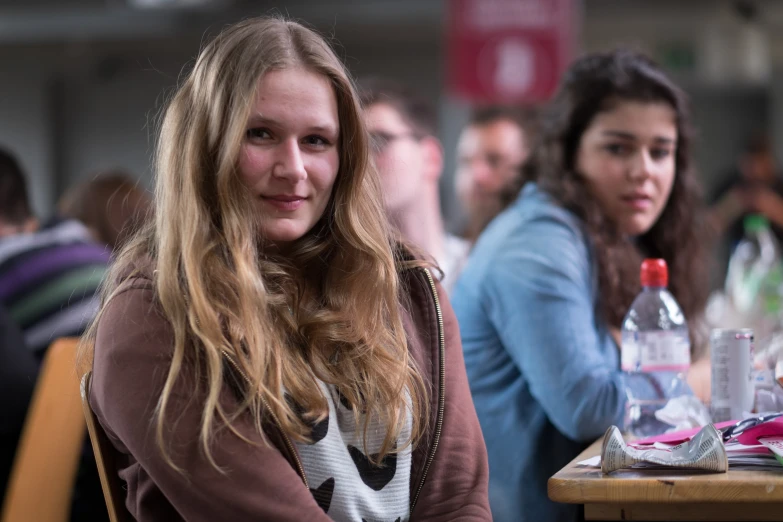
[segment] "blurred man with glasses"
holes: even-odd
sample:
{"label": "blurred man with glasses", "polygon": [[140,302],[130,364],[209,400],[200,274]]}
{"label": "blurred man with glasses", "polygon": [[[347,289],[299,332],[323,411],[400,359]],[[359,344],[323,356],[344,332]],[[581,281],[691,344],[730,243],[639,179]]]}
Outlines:
{"label": "blurred man with glasses", "polygon": [[443,166],[443,150],[440,142],[435,136],[435,116],[432,107],[415,93],[405,86],[384,79],[371,79],[362,84],[362,100],[365,111],[365,118],[372,141],[373,158],[381,178],[384,195],[384,203],[391,221],[405,238],[432,256],[444,273],[443,285],[448,292],[456,280],[469,250],[468,242],[446,232],[441,212],[439,192],[439,181]]}

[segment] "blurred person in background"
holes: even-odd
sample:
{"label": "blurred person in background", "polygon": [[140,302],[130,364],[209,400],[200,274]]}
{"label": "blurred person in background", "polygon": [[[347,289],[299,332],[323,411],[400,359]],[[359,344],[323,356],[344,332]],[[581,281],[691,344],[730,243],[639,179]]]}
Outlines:
{"label": "blurred person in background", "polygon": [[374,160],[380,175],[386,211],[391,221],[406,239],[432,256],[444,274],[443,286],[450,291],[468,254],[469,242],[446,232],[441,212],[439,189],[439,182],[443,167],[443,147],[435,135],[435,114],[432,106],[407,87],[389,80],[374,78],[362,83],[362,100],[367,127],[371,137]]}
{"label": "blurred person in background", "polygon": [[107,245],[114,253],[139,229],[151,208],[151,200],[148,192],[138,186],[138,182],[127,172],[120,170],[113,170],[98,174],[93,179],[77,184],[66,192],[57,204],[60,217],[75,219],[86,225],[96,242]]}
{"label": "blurred person in background", "polygon": [[254,18],[229,26],[204,48],[165,111],[158,140],[155,219],[116,255],[100,314],[81,353],[82,370],[93,368],[89,403],[120,456],[118,474],[125,481],[128,511],[138,521],[230,521],[489,520],[486,450],[468,386],[456,320],[441,286],[395,237],[384,212],[380,183],[370,158],[370,146],[359,98],[343,65],[322,37],[297,23],[275,18]]}
{"label": "blurred person in background", "polygon": [[484,228],[510,201],[509,192],[520,168],[527,158],[535,135],[536,118],[534,109],[503,106],[490,106],[476,109],[460,135],[457,148],[456,193],[466,220],[463,236],[470,242],[474,242]]}
{"label": "blurred person in background", "polygon": [[[691,324],[702,317],[706,298],[705,252],[698,183],[691,169],[689,121],[684,93],[649,59],[631,52],[590,54],[571,65],[542,121],[541,143],[523,170],[525,183],[516,201],[490,224],[477,242],[454,291],[454,306],[459,321],[471,389],[490,455],[490,499],[495,521],[577,520],[578,506],[552,503],[547,497],[547,480],[612,425],[623,426],[626,402],[624,375],[620,368],[620,325],[635,296],[640,292],[639,269],[643,257],[663,257],[670,268],[670,288]],[[702,386],[710,367],[703,363],[689,375],[689,384]]]}
{"label": "blurred person in background", "polygon": [[70,219],[56,221],[49,227],[39,228],[30,206],[25,177],[18,162],[9,152],[0,150],[0,304],[4,305],[12,319],[22,328],[28,348],[40,359],[51,342],[60,337],[77,336],[83,332],[97,311],[99,300],[96,292],[103,278],[109,258],[108,250],[94,241],[88,229],[78,221]]}
{"label": "blurred person in background", "polygon": [[[40,227],[32,212],[24,174],[19,163],[10,152],[0,149],[0,305],[7,310],[9,319],[24,333],[24,343],[14,346],[19,350],[26,349],[40,363],[49,345],[58,338],[81,335],[96,313],[99,303],[98,290],[107,268],[109,253],[106,247],[95,242],[87,228],[76,220],[58,220],[45,227]],[[108,519],[95,463],[88,448],[83,454],[78,473],[72,505],[71,520],[100,521]],[[16,377],[23,381],[29,377],[29,365],[21,369],[25,374]],[[34,383],[37,376],[37,367],[32,377]],[[18,360],[28,358],[20,353]]]}
{"label": "blurred person in background", "polygon": [[[736,167],[731,173],[726,182],[715,190],[710,214],[711,222],[716,233],[726,241],[729,254],[742,238],[744,234],[743,220],[748,214],[762,214],[767,218],[776,237],[783,243],[783,183],[775,156],[773,147],[768,136],[763,133],[756,133],[750,137],[744,146]],[[729,262],[727,258],[723,260],[723,270]]]}

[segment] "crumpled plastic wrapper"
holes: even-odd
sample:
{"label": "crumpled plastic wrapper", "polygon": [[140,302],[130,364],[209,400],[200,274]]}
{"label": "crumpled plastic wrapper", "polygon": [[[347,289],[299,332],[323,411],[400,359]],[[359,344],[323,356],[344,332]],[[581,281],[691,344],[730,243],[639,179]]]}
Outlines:
{"label": "crumpled plastic wrapper", "polygon": [[711,423],[711,416],[708,408],[695,396],[681,396],[672,399],[662,408],[655,412],[655,417],[660,421],[673,426],[667,433],[701,427]]}

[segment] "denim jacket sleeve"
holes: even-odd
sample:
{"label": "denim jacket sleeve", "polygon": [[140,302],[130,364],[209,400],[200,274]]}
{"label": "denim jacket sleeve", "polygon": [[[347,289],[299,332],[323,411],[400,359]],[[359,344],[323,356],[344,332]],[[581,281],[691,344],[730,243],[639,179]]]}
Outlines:
{"label": "denim jacket sleeve", "polygon": [[583,234],[572,218],[561,211],[533,218],[511,235],[486,277],[483,304],[504,346],[528,382],[530,391],[559,430],[573,440],[588,441],[600,436],[609,425],[622,423],[625,405],[624,380],[616,364],[617,356],[608,352],[616,348],[601,323],[596,317],[590,254]]}

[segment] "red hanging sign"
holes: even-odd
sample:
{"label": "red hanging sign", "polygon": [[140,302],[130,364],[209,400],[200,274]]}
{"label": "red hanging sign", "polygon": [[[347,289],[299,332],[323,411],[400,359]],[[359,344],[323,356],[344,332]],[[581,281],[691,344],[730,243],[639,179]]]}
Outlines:
{"label": "red hanging sign", "polygon": [[473,101],[492,103],[534,103],[547,100],[556,89],[560,76],[571,60],[574,40],[575,0],[449,0],[448,53],[448,82],[450,91],[457,96]]}

